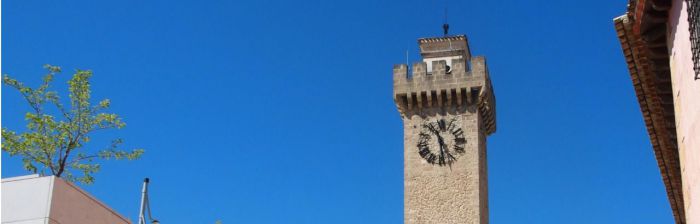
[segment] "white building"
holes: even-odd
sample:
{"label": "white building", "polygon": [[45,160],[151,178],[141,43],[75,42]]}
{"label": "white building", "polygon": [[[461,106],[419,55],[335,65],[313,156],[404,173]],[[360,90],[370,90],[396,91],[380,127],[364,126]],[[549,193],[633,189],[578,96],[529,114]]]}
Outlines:
{"label": "white building", "polygon": [[17,177],[2,179],[2,224],[130,224],[130,221],[73,184],[54,176],[47,176],[30,175]]}

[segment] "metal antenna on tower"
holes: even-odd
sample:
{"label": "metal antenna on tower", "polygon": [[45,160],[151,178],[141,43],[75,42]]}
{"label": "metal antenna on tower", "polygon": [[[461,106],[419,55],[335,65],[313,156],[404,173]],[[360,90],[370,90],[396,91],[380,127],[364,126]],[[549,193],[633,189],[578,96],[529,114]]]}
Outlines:
{"label": "metal antenna on tower", "polygon": [[406,56],[405,54],[406,58],[406,64],[408,67],[409,63],[409,52],[410,51],[406,50]]}

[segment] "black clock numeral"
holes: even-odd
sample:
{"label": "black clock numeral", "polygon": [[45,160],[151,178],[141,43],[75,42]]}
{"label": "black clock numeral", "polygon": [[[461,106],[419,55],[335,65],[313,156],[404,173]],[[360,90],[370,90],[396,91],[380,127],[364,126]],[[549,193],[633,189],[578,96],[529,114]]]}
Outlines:
{"label": "black clock numeral", "polygon": [[417,147],[419,147],[419,149],[422,148],[426,148],[427,150],[429,142],[427,141],[430,139],[422,139],[418,142]]}
{"label": "black clock numeral", "polygon": [[428,148],[427,147],[423,147],[419,149],[419,153],[421,157],[425,158],[429,153],[430,155],[430,152]]}
{"label": "black clock numeral", "polygon": [[428,155],[428,158],[426,158],[427,162],[432,163],[430,164],[435,164],[436,156],[437,155],[435,155],[431,153],[431,154]]}
{"label": "black clock numeral", "polygon": [[466,139],[462,137],[459,137],[455,138],[455,144],[460,145],[464,145],[466,143]]}
{"label": "black clock numeral", "polygon": [[437,123],[439,127],[439,128],[441,131],[445,131],[446,129],[446,125],[444,120],[442,119],[437,122]]}
{"label": "black clock numeral", "polygon": [[458,129],[452,132],[453,135],[458,136],[462,136],[463,134],[463,132],[461,128]]}
{"label": "black clock numeral", "polygon": [[420,147],[427,147],[428,143],[426,140],[423,140],[419,141],[419,142],[417,146]]}
{"label": "black clock numeral", "polygon": [[455,152],[457,152],[461,154],[465,152],[464,147],[460,145],[454,145],[454,147],[453,147]]}
{"label": "black clock numeral", "polygon": [[423,142],[424,141],[426,142],[430,140],[431,138],[431,136],[427,134],[423,133],[420,133],[419,136],[419,141]]}

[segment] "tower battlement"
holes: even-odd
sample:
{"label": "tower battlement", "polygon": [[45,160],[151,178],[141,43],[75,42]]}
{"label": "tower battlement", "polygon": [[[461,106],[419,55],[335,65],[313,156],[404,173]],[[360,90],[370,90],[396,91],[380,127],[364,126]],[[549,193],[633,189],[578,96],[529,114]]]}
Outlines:
{"label": "tower battlement", "polygon": [[472,57],[465,34],[452,36],[432,37],[418,39],[421,61],[415,63],[411,66],[404,64],[395,65],[393,69],[393,97],[402,119],[404,130],[404,223],[411,224],[442,223],[463,223],[488,224],[488,188],[486,150],[486,137],[495,131],[495,99],[486,61],[483,56]]}
{"label": "tower battlement", "polygon": [[454,59],[450,60],[451,68],[446,60],[437,60],[431,62],[432,71],[429,71],[427,62],[417,62],[413,64],[410,77],[407,64],[399,64],[394,66],[393,71],[394,100],[402,116],[408,116],[419,114],[426,109],[442,108],[447,110],[451,108],[462,109],[472,106],[476,106],[484,118],[486,135],[495,132],[496,125],[495,118],[495,98],[484,56],[477,56],[470,59],[468,63],[462,59]]}

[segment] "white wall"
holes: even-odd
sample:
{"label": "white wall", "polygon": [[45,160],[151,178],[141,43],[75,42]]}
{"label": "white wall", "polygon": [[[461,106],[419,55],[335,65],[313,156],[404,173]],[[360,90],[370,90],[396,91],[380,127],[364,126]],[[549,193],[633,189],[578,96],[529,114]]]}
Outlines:
{"label": "white wall", "polygon": [[48,222],[53,181],[53,177],[40,177],[37,175],[30,175],[11,178],[2,179],[2,196],[1,200],[2,206],[2,223],[15,224],[44,224]]}
{"label": "white wall", "polygon": [[446,65],[452,67],[452,59],[462,59],[462,56],[450,56],[446,57],[442,57],[430,58],[425,58],[424,57],[423,62],[425,62],[427,66],[427,72],[430,73],[432,72],[432,62],[435,61],[445,60],[446,61]]}
{"label": "white wall", "polygon": [[670,32],[669,37],[670,61],[675,111],[676,127],[681,167],[683,192],[685,206],[686,224],[700,224],[700,100],[700,80],[695,80],[695,74],[693,66],[687,10],[688,6],[684,0],[674,0],[669,15]]}

